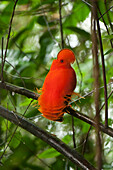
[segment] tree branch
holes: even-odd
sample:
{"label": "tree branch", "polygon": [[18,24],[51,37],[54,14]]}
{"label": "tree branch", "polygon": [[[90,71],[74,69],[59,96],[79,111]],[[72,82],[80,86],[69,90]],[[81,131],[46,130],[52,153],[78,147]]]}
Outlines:
{"label": "tree branch", "polygon": [[96,170],[91,164],[80,155],[74,150],[72,149],[67,145],[61,141],[56,137],[54,136],[42,129],[30,122],[26,119],[19,115],[6,109],[1,106],[0,107],[0,115],[6,119],[19,126],[26,130],[35,136],[41,139],[57,150],[59,152],[62,154],[75,164],[81,168],[85,170],[87,169],[92,170]]}
{"label": "tree branch", "polygon": [[6,82],[2,83],[0,80],[0,88],[2,88],[10,91],[13,92],[23,95],[29,98],[31,98],[37,100],[37,99],[39,96],[40,95],[36,93],[36,94],[29,90],[25,89],[25,88],[10,84],[11,83],[4,83]]}
{"label": "tree branch", "polygon": [[[69,107],[67,109],[66,107],[66,112],[71,115],[72,115],[77,118],[95,127],[97,127],[97,125],[95,121],[95,120],[92,119],[82,113],[78,111],[73,109],[74,108]],[[113,129],[109,127],[107,128],[101,123],[99,123],[99,127],[100,129],[99,130],[105,133],[106,134],[107,134],[112,137],[113,137]]]}

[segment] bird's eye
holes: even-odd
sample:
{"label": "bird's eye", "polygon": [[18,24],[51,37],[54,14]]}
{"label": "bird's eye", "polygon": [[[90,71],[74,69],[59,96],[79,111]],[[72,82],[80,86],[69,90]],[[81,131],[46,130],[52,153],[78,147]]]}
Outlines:
{"label": "bird's eye", "polygon": [[65,62],[63,61],[65,60],[60,60],[61,63]]}

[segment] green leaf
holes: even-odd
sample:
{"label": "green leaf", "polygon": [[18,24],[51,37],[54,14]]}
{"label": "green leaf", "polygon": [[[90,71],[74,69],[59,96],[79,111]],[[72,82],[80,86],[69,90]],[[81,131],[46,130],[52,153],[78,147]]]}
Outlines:
{"label": "green leaf", "polygon": [[78,2],[74,3],[72,11],[66,18],[65,23],[64,21],[63,27],[68,27],[69,26],[74,27],[79,23],[84,21],[89,14],[90,10],[86,4],[81,1],[76,1]]}
{"label": "green leaf", "polygon": [[8,33],[8,25],[4,22],[1,20],[1,17],[0,19],[0,35],[1,37]]}
{"label": "green leaf", "polygon": [[63,142],[67,144],[72,140],[72,136],[71,135],[67,135],[63,137],[65,138],[62,139]]}
{"label": "green leaf", "polygon": [[29,109],[29,111],[27,111],[26,115],[25,113],[25,117],[29,118],[33,118],[36,119],[33,117],[40,115],[41,118],[41,115],[37,108],[34,108],[32,105],[31,107],[33,108]]}
{"label": "green leaf", "polygon": [[103,39],[107,39],[112,40],[113,38],[113,34],[111,35],[109,35],[103,36]]}
{"label": "green leaf", "polygon": [[[6,6],[6,8],[2,11],[2,15],[0,16],[0,20],[5,23],[4,24],[8,25],[10,20],[11,19],[12,11],[13,11],[13,7],[14,7],[14,2],[12,1]],[[2,16],[2,17],[1,17]]]}
{"label": "green leaf", "polygon": [[91,36],[90,33],[89,33],[82,29],[77,27],[65,27],[68,29],[79,34],[80,35],[89,40]]}
{"label": "green leaf", "polygon": [[0,0],[3,1],[13,1],[11,0]]}
{"label": "green leaf", "polygon": [[44,151],[40,154],[37,156],[42,159],[43,157],[43,159],[56,157],[60,155],[60,153],[54,149],[52,148],[50,148]]}
{"label": "green leaf", "polygon": [[9,45],[10,49],[12,46],[13,44],[14,46],[15,42],[19,41],[20,44],[23,44],[26,39],[27,39],[29,34],[33,28],[35,23],[37,19],[37,17],[35,17],[31,20],[30,21],[27,25],[27,26],[18,31],[17,34],[15,31],[15,34],[10,41]]}
{"label": "green leaf", "polygon": [[19,0],[18,3],[19,5],[28,4],[29,4],[31,0]]}
{"label": "green leaf", "polygon": [[105,170],[111,169],[109,170],[113,169],[113,166],[109,164],[104,164],[103,167],[103,169],[107,169]]}
{"label": "green leaf", "polygon": [[113,52],[113,49],[111,49],[107,51],[104,55],[105,55],[109,54]]}
{"label": "green leaf", "polygon": [[50,21],[49,22],[46,16],[39,16],[37,19],[37,23],[41,25],[42,26],[47,26],[46,20],[48,23],[50,28],[50,26],[55,26],[55,23]]}
{"label": "green leaf", "polygon": [[33,99],[26,98],[25,101],[19,104],[20,107],[24,106],[28,106],[29,104],[32,100]]}
{"label": "green leaf", "polygon": [[47,18],[46,16],[39,16],[37,20],[37,23],[43,26],[46,26],[46,21],[44,21],[48,19]]}
{"label": "green leaf", "polygon": [[73,10],[75,17],[76,21],[77,19],[77,24],[79,22],[83,22],[86,18],[87,17],[88,17],[90,10],[88,6],[83,2],[81,1],[76,2],[78,3],[74,3]]}
{"label": "green leaf", "polygon": [[83,133],[87,133],[89,129],[90,125],[84,122],[83,125],[82,131]]}
{"label": "green leaf", "polygon": [[[42,36],[41,36],[39,41],[41,48],[40,46],[40,50],[38,55],[38,59],[37,68],[42,62],[43,64],[43,61],[45,57],[47,54],[47,49],[50,44],[51,46],[51,51],[52,49],[53,41],[51,36],[49,32],[47,31],[45,32],[44,32]],[[56,33],[57,29],[55,28],[50,30],[52,35],[54,36]]]}
{"label": "green leaf", "polygon": [[9,147],[14,149],[17,148],[21,141],[21,137],[22,137],[20,132],[19,131],[15,133],[9,145]]}
{"label": "green leaf", "polygon": [[[110,1],[107,1],[106,6],[105,6],[105,1],[101,0],[98,1],[98,5],[100,12],[98,12],[98,17],[101,17],[100,19],[102,23],[104,18],[104,21],[106,24],[109,24],[109,20],[107,14],[109,15],[110,21],[113,21],[113,17],[112,16],[113,16],[113,11],[112,10],[110,10],[108,12],[106,12],[108,8],[109,9],[111,7]],[[103,19],[102,19],[101,14],[103,15]],[[107,9],[106,9],[106,6],[107,6]],[[100,13],[101,12],[101,14]],[[104,15],[103,14],[104,14]]]}

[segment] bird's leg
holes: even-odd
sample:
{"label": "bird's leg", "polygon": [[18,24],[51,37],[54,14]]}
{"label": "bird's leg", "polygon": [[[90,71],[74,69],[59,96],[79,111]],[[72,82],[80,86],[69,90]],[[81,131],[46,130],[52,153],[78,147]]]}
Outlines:
{"label": "bird's leg", "polygon": [[78,96],[80,98],[86,99],[83,97],[79,95],[81,94],[74,92],[73,92],[72,95]]}
{"label": "bird's leg", "polygon": [[43,93],[42,92],[42,88],[38,89],[37,87],[36,89],[38,93],[38,94],[35,92],[34,91],[36,98],[37,96],[37,100],[36,100],[32,103],[33,107],[38,108],[39,108],[38,101],[39,94]]}
{"label": "bird's leg", "polygon": [[[39,94],[43,93],[42,92],[42,88],[38,89],[37,87],[36,89]],[[37,95],[37,94],[36,93],[36,95]]]}

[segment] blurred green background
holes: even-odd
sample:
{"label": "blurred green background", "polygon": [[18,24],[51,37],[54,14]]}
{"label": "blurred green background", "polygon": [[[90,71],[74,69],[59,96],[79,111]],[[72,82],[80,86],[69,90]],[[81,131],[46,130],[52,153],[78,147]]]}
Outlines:
{"label": "blurred green background", "polygon": [[[61,48],[61,41],[59,19],[59,0],[18,0],[12,26],[11,35],[8,48],[4,71],[4,80],[9,83],[23,87],[36,92],[36,87],[41,88],[53,60],[57,55]],[[77,86],[75,90],[83,96],[93,90],[94,85],[93,72],[92,43],[91,38],[91,5],[90,1],[74,0],[62,0],[62,18],[65,47],[73,50],[76,57],[76,62],[73,66],[77,75]],[[1,165],[0,169],[9,170],[15,169],[18,170],[30,170],[67,169],[72,170],[76,167],[62,155],[49,146],[44,142],[22,129],[18,128],[1,161]],[[73,148],[72,117],[66,113],[62,123],[50,121],[42,117],[40,112],[31,105],[24,116],[36,123],[36,125],[44,129],[57,136],[71,147]],[[100,22],[105,60],[107,84],[113,80],[113,50],[110,43],[113,39],[112,29],[113,15],[113,7],[108,13],[103,16],[104,20],[100,19]],[[4,107],[24,115],[24,113],[31,100],[24,96],[10,92],[6,90],[0,89],[0,104]],[[4,37],[4,46],[3,51],[5,54],[5,49],[9,26],[14,4],[14,0],[0,0],[0,49],[1,49],[2,37]],[[113,169],[113,139],[107,135],[103,134],[102,133],[103,169]],[[2,155],[5,147],[10,139],[16,126],[10,122],[0,117],[0,155]],[[72,107],[93,118],[95,117],[94,95],[92,94],[79,101],[75,98],[72,99],[77,101],[72,103]],[[76,150],[81,154],[83,147],[89,127],[89,125],[78,119],[74,118],[75,130]],[[89,134],[84,157],[95,166],[96,154],[96,145],[95,130],[93,127]],[[99,0],[98,3],[99,9],[102,14],[113,5],[112,0]],[[113,119],[113,96],[111,96],[108,102],[109,112],[109,126],[112,127]],[[100,52],[99,50],[100,82],[100,86],[103,86],[102,66]],[[100,88],[100,103],[103,104],[104,100],[104,89]],[[101,112],[101,119],[104,124],[104,107]],[[108,86],[108,95],[112,90],[112,84]],[[108,27],[109,35],[106,29],[106,25]],[[0,61],[0,72],[1,70],[1,59]],[[99,12],[97,16],[101,16]],[[36,118],[32,118],[35,116],[39,116]],[[0,51],[0,57],[1,55],[1,50]]]}

